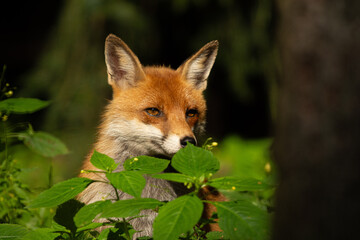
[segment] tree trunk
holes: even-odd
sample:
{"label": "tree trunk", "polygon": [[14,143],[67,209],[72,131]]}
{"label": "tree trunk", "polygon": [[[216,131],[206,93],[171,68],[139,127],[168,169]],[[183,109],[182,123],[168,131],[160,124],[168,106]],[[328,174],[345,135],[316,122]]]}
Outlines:
{"label": "tree trunk", "polygon": [[274,149],[275,157],[280,173],[280,185],[277,192],[277,205],[275,218],[273,240],[290,240],[353,239],[359,236],[360,220],[360,201],[359,197],[360,185],[360,17],[360,0],[333,0],[325,1],[303,0],[278,0],[280,13],[280,30],[279,34],[282,63],[282,79],[280,83],[279,111]]}

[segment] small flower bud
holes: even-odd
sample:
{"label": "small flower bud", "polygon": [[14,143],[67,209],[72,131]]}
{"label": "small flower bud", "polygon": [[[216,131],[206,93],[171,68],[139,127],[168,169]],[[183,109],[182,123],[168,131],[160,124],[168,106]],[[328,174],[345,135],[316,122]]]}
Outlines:
{"label": "small flower bud", "polygon": [[13,95],[13,91],[11,90],[9,90],[9,91],[5,93],[6,97],[11,97]]}
{"label": "small flower bud", "polygon": [[270,173],[271,171],[271,166],[269,162],[265,164],[264,168],[267,173]]}
{"label": "small flower bud", "polygon": [[218,143],[216,142],[212,142],[212,146],[214,147],[218,146]]}
{"label": "small flower bud", "polygon": [[234,186],[232,186],[232,190],[236,190],[236,187]]}

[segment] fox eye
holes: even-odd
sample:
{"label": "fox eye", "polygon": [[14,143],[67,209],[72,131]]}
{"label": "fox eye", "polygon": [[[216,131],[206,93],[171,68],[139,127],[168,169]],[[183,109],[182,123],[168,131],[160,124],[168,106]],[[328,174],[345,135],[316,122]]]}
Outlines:
{"label": "fox eye", "polygon": [[188,111],[187,109],[186,116],[187,117],[194,117],[199,114],[198,113],[197,109],[189,109]]}
{"label": "fox eye", "polygon": [[144,110],[147,111],[145,112],[151,116],[153,116],[157,117],[161,115],[161,111],[159,109],[155,108],[148,108]]}

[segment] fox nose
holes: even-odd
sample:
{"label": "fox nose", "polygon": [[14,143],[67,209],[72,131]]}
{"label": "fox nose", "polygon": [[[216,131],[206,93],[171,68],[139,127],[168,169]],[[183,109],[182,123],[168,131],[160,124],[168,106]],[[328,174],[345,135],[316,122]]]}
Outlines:
{"label": "fox nose", "polygon": [[183,138],[180,140],[181,147],[184,148],[187,144],[188,143],[192,143],[190,144],[196,145],[196,141],[195,138],[187,136]]}

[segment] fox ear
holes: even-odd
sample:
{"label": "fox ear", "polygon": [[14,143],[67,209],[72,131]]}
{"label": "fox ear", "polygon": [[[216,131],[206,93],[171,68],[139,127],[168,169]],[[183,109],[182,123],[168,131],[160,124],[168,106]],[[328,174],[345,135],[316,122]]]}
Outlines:
{"label": "fox ear", "polygon": [[177,70],[178,71],[199,90],[205,90],[207,85],[207,79],[209,75],[215,60],[217,54],[219,42],[216,40],[210,42],[204,46],[195,54],[183,63]]}
{"label": "fox ear", "polygon": [[145,75],[142,68],[141,64],[137,57],[130,49],[121,39],[111,33],[106,39],[105,44],[105,60],[107,68],[108,76],[108,81],[110,85],[119,87],[120,89],[124,89],[135,86],[137,82],[143,79]]}

